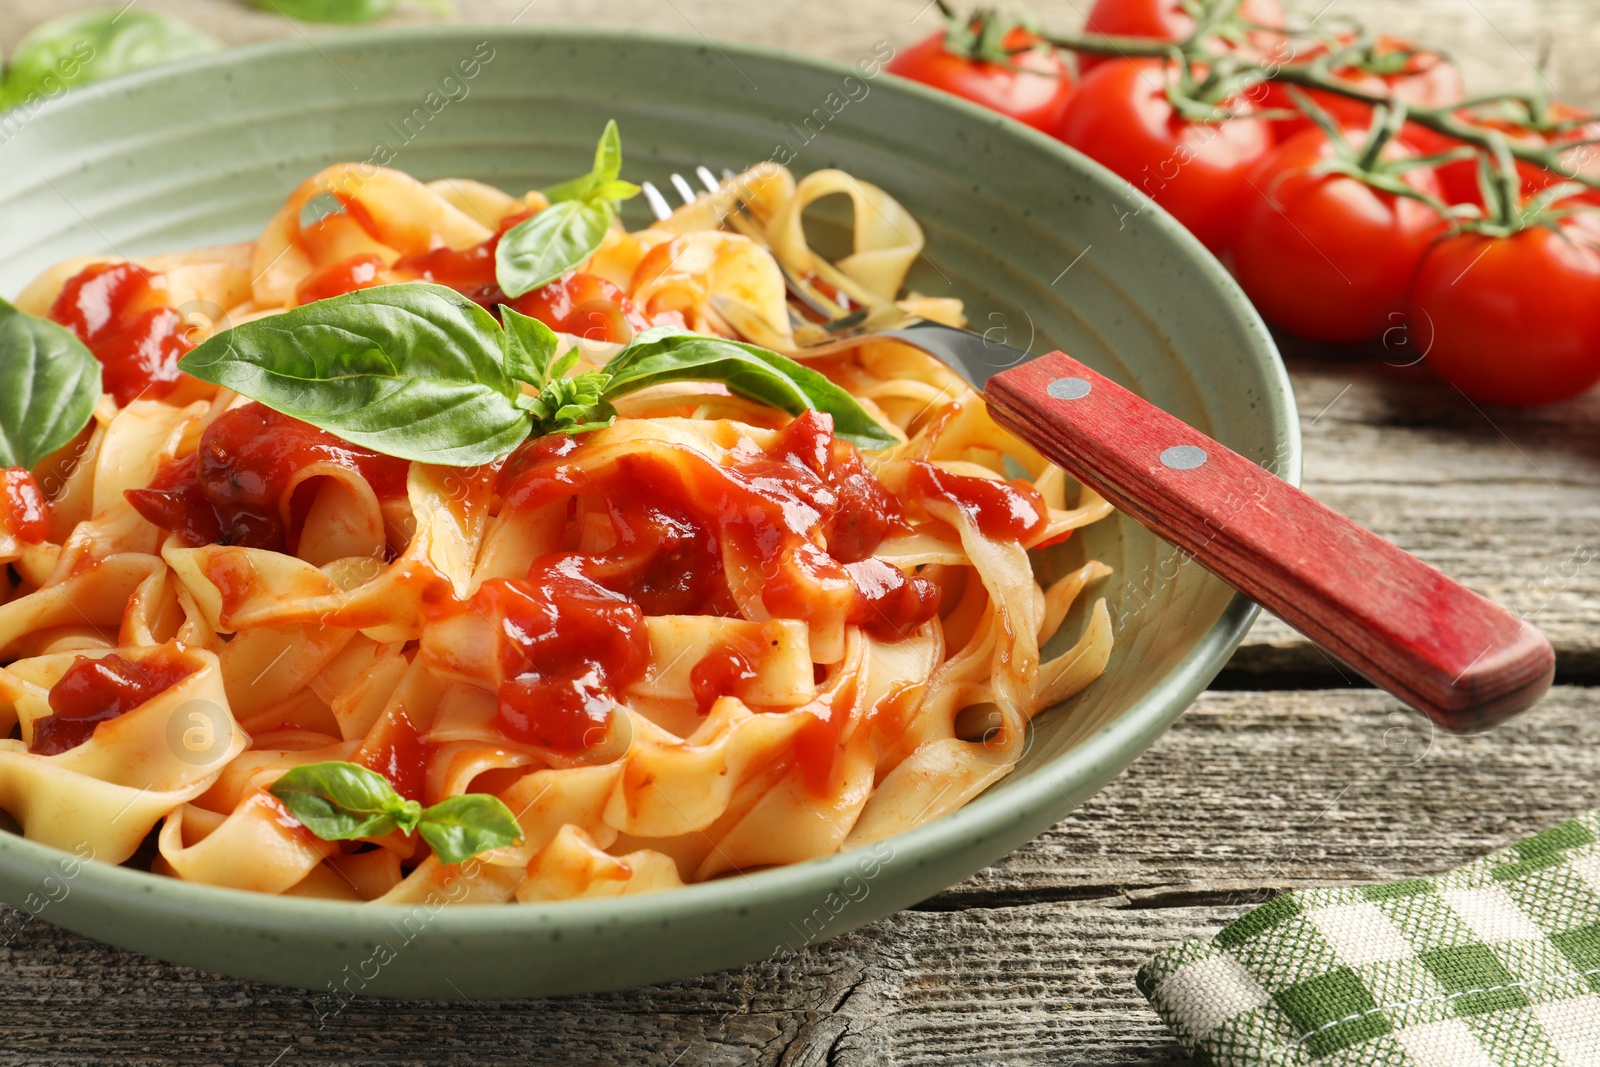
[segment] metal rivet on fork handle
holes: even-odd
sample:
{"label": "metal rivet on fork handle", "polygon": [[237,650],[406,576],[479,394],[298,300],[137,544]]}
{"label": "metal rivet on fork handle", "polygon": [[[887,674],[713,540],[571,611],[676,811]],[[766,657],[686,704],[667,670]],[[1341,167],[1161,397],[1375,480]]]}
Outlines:
{"label": "metal rivet on fork handle", "polygon": [[1056,399],[1065,400],[1076,400],[1088,395],[1092,388],[1091,383],[1084,379],[1073,377],[1063,377],[1052,381],[1047,388],[1048,395]]}

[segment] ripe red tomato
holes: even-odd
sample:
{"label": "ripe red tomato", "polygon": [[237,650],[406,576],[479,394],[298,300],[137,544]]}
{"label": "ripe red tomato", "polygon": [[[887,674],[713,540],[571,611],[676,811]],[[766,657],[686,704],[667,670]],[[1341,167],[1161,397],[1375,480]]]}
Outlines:
{"label": "ripe red tomato", "polygon": [[627,343],[638,333],[654,325],[619,287],[599,276],[580,272],[570,272],[538,289],[533,290],[509,302],[516,311],[541,321],[556,331],[600,342]]}
{"label": "ripe red tomato", "polygon": [[[1138,37],[1169,41],[1186,40],[1195,30],[1195,21],[1181,0],[1097,0],[1085,23],[1084,34]],[[1238,13],[1242,19],[1264,26],[1283,27],[1284,17],[1278,0],[1243,0]],[[1079,71],[1082,76],[1112,58],[1080,52],[1078,60]],[[1270,51],[1270,42],[1262,41],[1262,53]]]}
{"label": "ripe red tomato", "polygon": [[886,67],[888,71],[961,97],[1044,131],[1058,124],[1076,85],[1068,64],[1057,51],[1032,48],[1039,39],[1020,29],[1012,29],[1004,39],[1006,49],[1028,49],[1014,54],[1012,61],[1017,69],[952,53],[945,46],[945,34],[942,30],[897,55]]}
{"label": "ripe red tomato", "polygon": [[[1445,225],[1439,213],[1424,203],[1379,190],[1346,175],[1312,173],[1312,168],[1336,154],[1325,132],[1314,128],[1295,136],[1259,163],[1249,175],[1250,191],[1232,247],[1236,278],[1264,316],[1279,326],[1313,340],[1336,343],[1355,342],[1383,331],[1389,315],[1404,310],[1409,283],[1428,247]],[[1421,168],[1404,172],[1402,180],[1419,191],[1437,197],[1437,184],[1430,171]],[[1413,158],[1413,150],[1393,140],[1385,148],[1384,159]],[[1349,130],[1346,135],[1359,145],[1362,131]]]}
{"label": "ripe red tomato", "polygon": [[[1600,137],[1600,122],[1581,109],[1560,103],[1549,105],[1550,117],[1554,122],[1573,125],[1557,132],[1538,132],[1516,122],[1490,116],[1458,113],[1456,117],[1479,127],[1504,132],[1513,144],[1535,147],[1574,144],[1573,148],[1563,156],[1564,172],[1559,174],[1523,161],[1516,162],[1523,196],[1530,197],[1551,185],[1570,180],[1577,174],[1600,175],[1600,145],[1580,143]],[[1437,170],[1441,189],[1448,203],[1483,204],[1476,159],[1468,158],[1440,166]],[[1462,142],[1428,130],[1412,128],[1405,135],[1426,154],[1440,153],[1459,146]],[[1581,194],[1577,199],[1600,204],[1600,193]]]}
{"label": "ripe red tomato", "polygon": [[1215,252],[1223,248],[1235,229],[1247,171],[1271,149],[1271,139],[1265,122],[1244,116],[1213,124],[1195,124],[1182,119],[1165,93],[1168,80],[1177,76],[1167,63],[1156,59],[1121,59],[1099,66],[1083,80],[1055,134],[1066,143],[1095,159],[1153,198]]}
{"label": "ripe red tomato", "polygon": [[1528,405],[1547,403],[1579,395],[1600,379],[1600,253],[1577,226],[1535,226],[1504,238],[1468,233],[1440,241],[1426,256],[1413,283],[1408,318],[1433,371],[1474,399],[1495,404]]}
{"label": "ripe red tomato", "polygon": [[[1434,51],[1414,50],[1396,72],[1382,74],[1346,67],[1331,72],[1336,79],[1368,92],[1404,101],[1408,105],[1442,108],[1459,102],[1465,97],[1460,72],[1451,61]],[[1320,90],[1301,90],[1343,126],[1365,127],[1371,122],[1371,108],[1366,104]],[[1283,83],[1270,82],[1256,100],[1261,108],[1295,110],[1294,100]],[[1281,142],[1314,125],[1308,117],[1298,116],[1273,121],[1274,133]],[[1415,46],[1401,39],[1380,34],[1373,48],[1380,57],[1412,50]],[[1314,58],[1315,53],[1294,55],[1293,62],[1303,62]]]}

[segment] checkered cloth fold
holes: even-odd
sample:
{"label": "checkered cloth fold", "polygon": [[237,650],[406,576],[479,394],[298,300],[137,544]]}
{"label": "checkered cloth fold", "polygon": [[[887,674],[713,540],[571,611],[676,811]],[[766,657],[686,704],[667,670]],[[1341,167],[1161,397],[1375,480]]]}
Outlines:
{"label": "checkered cloth fold", "polygon": [[1137,985],[1200,1067],[1355,1067],[1499,1067],[1600,1065],[1600,817],[1600,810],[1567,822],[1442,876],[1360,888],[1317,889],[1287,893],[1237,919],[1209,940],[1186,942],[1155,957],[1138,972]]}

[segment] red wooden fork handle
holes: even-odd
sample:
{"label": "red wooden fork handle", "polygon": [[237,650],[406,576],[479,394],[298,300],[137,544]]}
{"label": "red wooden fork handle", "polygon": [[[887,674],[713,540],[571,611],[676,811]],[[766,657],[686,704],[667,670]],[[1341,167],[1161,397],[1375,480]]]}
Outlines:
{"label": "red wooden fork handle", "polygon": [[1452,731],[1467,732],[1488,727],[1533,705],[1551,685],[1555,661],[1552,645],[1536,628],[1061,352],[1053,353],[995,376],[986,385],[987,398],[994,418],[1123,511],[1352,666],[1367,678]]}

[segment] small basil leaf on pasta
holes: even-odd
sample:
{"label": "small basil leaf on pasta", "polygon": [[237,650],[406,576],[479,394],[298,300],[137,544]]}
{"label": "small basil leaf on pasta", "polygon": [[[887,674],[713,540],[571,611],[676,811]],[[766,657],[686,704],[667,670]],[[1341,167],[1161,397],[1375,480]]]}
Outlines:
{"label": "small basil leaf on pasta", "polygon": [[577,354],[574,348],[554,369],[551,364],[560,343],[553,330],[540,320],[524,315],[507,306],[501,306],[501,319],[506,336],[505,369],[510,377],[542,389],[553,377],[564,376],[576,362]]}
{"label": "small basil leaf on pasta", "polygon": [[442,863],[456,864],[482,852],[511,845],[523,835],[513,813],[502,801],[492,795],[472,793],[451,797],[426,809],[422,815],[418,831]]}
{"label": "small basil leaf on pasta", "polygon": [[176,17],[152,12],[131,11],[124,7],[112,7],[50,19],[29,32],[17,45],[0,92],[0,103],[10,108],[33,99],[51,98],[72,87],[213,51],[222,47],[219,41]]}
{"label": "small basil leaf on pasta", "polygon": [[509,230],[501,239],[496,250],[496,281],[505,293],[513,298],[545,285],[585,262],[599,247],[616,216],[616,204],[640,193],[640,186],[619,179],[622,163],[621,137],[615,120],[608,121],[598,144],[590,173],[544,190],[550,206]]}
{"label": "small basil leaf on pasta", "polygon": [[502,290],[513,298],[543,286],[583,263],[598,249],[615,217],[615,210],[609,202],[592,202],[584,200],[566,200],[546,208],[515,226],[502,237],[496,249],[496,279]]}
{"label": "small basil leaf on pasta", "polygon": [[300,823],[322,840],[340,840],[381,837],[398,829],[408,834],[416,827],[424,812],[419,803],[400,797],[386,778],[370,769],[348,762],[331,761],[295,767],[276,780],[268,789]]}
{"label": "small basil leaf on pasta", "polygon": [[608,197],[601,195],[604,187],[617,180],[621,172],[622,156],[619,128],[614,120],[608,120],[597,145],[592,168],[590,173],[545,189],[544,194],[550,203],[578,200],[607,199],[625,199],[638,193],[637,187],[632,187],[633,191]]}
{"label": "small basil leaf on pasta", "polygon": [[751,344],[686,332],[674,327],[659,327],[644,332],[604,367],[611,379],[603,398],[608,400],[664,382],[688,380],[721,382],[734,394],[798,415],[811,408],[832,415],[835,434],[867,449],[883,449],[900,442],[871,417],[850,394],[813,369]]}
{"label": "small basil leaf on pasta", "polygon": [[20,311],[0,299],[0,467],[34,467],[48,455],[70,442],[88,424],[101,391],[101,364],[73,333],[56,324]]}
{"label": "small basil leaf on pasta", "polygon": [[431,283],[413,282],[372,288],[316,302],[243,324],[209,338],[180,361],[179,368],[195,377],[228,388],[356,444],[399,458],[464,467],[488,462],[508,453],[530,433],[529,419],[517,403],[521,385],[506,373],[503,331],[492,315],[454,291]]}

